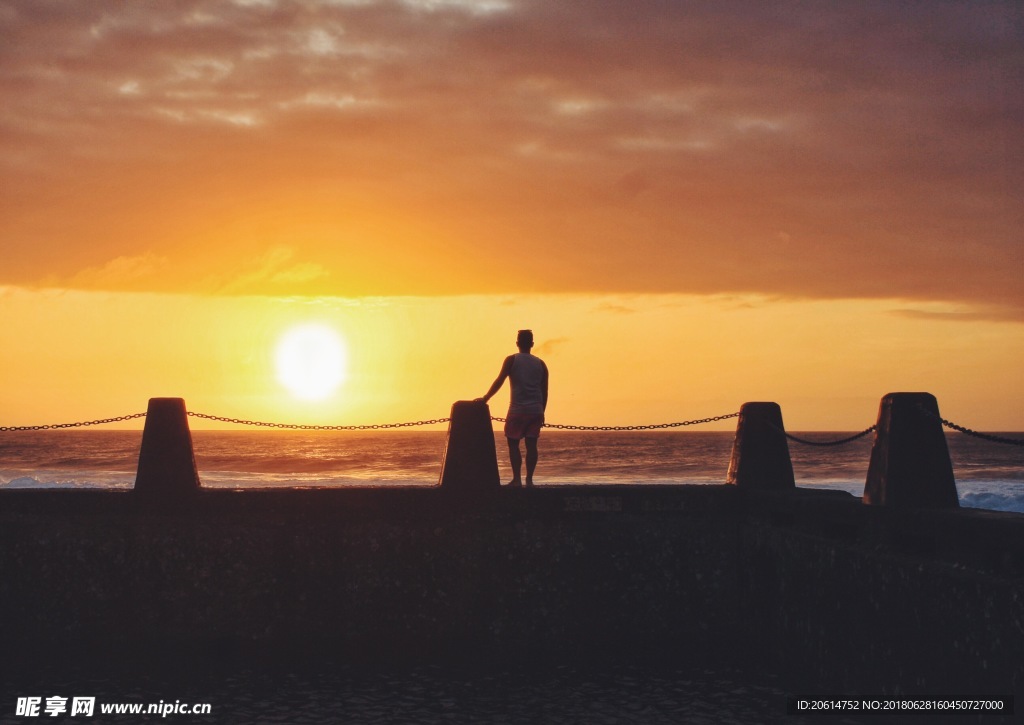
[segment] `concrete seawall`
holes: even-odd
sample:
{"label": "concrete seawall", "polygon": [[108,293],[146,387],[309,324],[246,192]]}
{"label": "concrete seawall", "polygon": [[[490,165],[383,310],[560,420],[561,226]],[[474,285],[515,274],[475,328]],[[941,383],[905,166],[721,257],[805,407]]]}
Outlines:
{"label": "concrete seawall", "polygon": [[50,644],[135,648],[166,645],[328,648],[350,659],[432,661],[450,658],[631,657],[752,664],[839,693],[1007,695],[1024,688],[1024,516],[969,510],[896,510],[867,506],[845,493],[802,490],[779,494],[747,492],[732,486],[579,486],[497,491],[471,496],[435,488],[203,491],[177,504],[114,491],[4,491],[0,499],[0,646],[9,652]]}

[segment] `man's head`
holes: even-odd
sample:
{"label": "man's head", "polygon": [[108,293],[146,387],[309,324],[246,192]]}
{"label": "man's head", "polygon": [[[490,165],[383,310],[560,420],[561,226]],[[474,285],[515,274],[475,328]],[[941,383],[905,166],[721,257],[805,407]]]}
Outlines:
{"label": "man's head", "polygon": [[517,345],[521,352],[525,352],[529,351],[533,347],[534,343],[532,330],[519,330],[517,337]]}

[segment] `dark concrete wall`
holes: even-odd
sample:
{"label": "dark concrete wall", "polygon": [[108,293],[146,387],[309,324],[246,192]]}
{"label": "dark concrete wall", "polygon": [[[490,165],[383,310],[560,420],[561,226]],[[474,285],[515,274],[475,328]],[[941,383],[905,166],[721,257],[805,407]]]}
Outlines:
{"label": "dark concrete wall", "polygon": [[753,494],[730,487],[579,487],[502,490],[475,499],[430,489],[204,491],[175,509],[125,492],[6,491],[0,495],[0,644],[7,652],[44,642],[129,647],[186,642],[201,646],[249,645],[327,648],[353,660],[394,659],[428,661],[459,657],[644,657],[753,664],[840,692],[1007,695],[1024,686],[1024,516],[966,510],[901,512],[865,506],[849,495],[798,490],[790,494]]}
{"label": "dark concrete wall", "polygon": [[756,554],[758,574],[754,588],[763,607],[752,613],[765,632],[775,665],[795,681],[827,683],[834,691],[851,693],[880,692],[893,695],[922,695],[926,693],[1011,693],[1024,687],[1024,580],[1024,516],[977,511],[880,511],[874,507],[808,501],[803,507],[785,506],[774,518],[761,513],[743,529],[744,548]]}

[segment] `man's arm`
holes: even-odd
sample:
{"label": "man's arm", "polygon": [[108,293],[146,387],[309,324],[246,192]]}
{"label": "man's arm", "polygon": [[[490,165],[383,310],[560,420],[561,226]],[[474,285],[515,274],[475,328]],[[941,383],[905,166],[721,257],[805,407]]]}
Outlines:
{"label": "man's arm", "polygon": [[481,398],[476,399],[481,400],[486,403],[492,397],[497,393],[510,373],[515,356],[509,355],[504,361],[498,376],[486,394]]}
{"label": "man's arm", "polygon": [[543,397],[543,409],[545,412],[548,400],[548,391],[549,377],[547,365],[542,362],[543,368],[543,379],[542,383]]}

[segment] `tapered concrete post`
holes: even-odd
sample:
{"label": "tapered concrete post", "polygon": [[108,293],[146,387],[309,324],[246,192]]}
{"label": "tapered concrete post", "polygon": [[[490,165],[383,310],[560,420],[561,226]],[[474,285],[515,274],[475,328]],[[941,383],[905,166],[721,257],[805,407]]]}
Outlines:
{"label": "tapered concrete post", "polygon": [[795,488],[795,480],[787,440],[785,434],[780,405],[772,402],[749,402],[741,406],[726,482],[747,490],[770,491],[787,491]]}
{"label": "tapered concrete post", "polygon": [[500,488],[500,478],[498,469],[494,436],[488,404],[481,401],[457,401],[452,407],[447,440],[440,479],[441,488],[463,491],[479,491]]}
{"label": "tapered concrete post", "polygon": [[194,494],[200,487],[184,400],[179,398],[151,398],[149,402],[143,435],[134,490],[147,496],[179,498]]}
{"label": "tapered concrete post", "polygon": [[880,506],[903,507],[954,508],[960,506],[947,442],[943,430],[936,398],[929,393],[892,393],[882,397],[863,498],[864,503]]}

